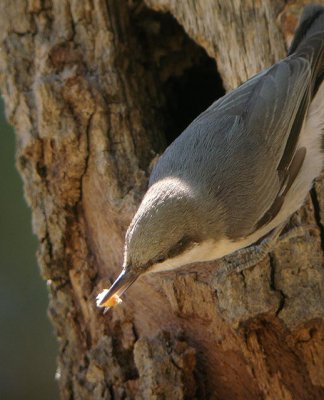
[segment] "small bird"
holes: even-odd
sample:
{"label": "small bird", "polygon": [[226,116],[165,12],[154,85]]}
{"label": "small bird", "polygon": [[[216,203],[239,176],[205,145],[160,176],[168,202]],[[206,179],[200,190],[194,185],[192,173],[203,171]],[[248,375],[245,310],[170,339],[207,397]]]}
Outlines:
{"label": "small bird", "polygon": [[323,164],[322,137],[324,126],[324,6],[312,5],[305,8],[287,57],[256,75],[239,87],[213,103],[208,109],[198,116],[166,150],[157,163],[150,176],[149,187],[126,233],[123,270],[112,286],[97,296],[97,306],[107,308],[120,302],[120,296],[142,275],[152,272],[172,270],[187,264],[215,260],[239,250],[247,248],[263,238],[264,248],[269,251],[270,245],[279,235],[287,220],[303,203],[316,177],[321,173]]}

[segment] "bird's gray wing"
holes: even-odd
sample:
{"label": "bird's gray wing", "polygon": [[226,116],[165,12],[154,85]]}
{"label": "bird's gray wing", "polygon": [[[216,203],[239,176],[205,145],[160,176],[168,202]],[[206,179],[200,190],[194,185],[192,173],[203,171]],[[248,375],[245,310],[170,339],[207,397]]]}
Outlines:
{"label": "bird's gray wing", "polygon": [[[246,123],[249,131],[266,132],[265,137],[272,150],[278,152],[277,177],[277,183],[265,189],[274,195],[272,202],[266,205],[267,209],[255,224],[255,231],[270,222],[279,212],[284,202],[286,195],[298,174],[302,166],[306,153],[306,147],[298,147],[298,142],[305,117],[310,102],[311,90],[311,67],[308,60],[298,57],[291,57],[279,63],[275,68],[271,69],[265,77],[258,94],[252,98],[251,104],[253,111],[247,115]],[[263,193],[260,193],[260,201]]]}
{"label": "bird's gray wing", "polygon": [[[267,224],[277,215],[281,208],[287,193],[299,172],[304,160],[306,152],[306,148],[298,148],[298,141],[304,119],[310,102],[311,74],[310,62],[306,58],[291,56],[278,63],[248,81],[239,88],[212,105],[205,113],[197,118],[209,118],[208,113],[214,113],[215,122],[219,118],[233,116],[229,121],[233,121],[238,127],[229,126],[226,133],[229,144],[232,148],[230,165],[235,165],[236,158],[241,160],[239,168],[244,172],[237,171],[237,176],[230,177],[234,185],[240,186],[238,180],[242,176],[253,176],[253,180],[248,188],[240,194],[242,201],[242,213],[228,225],[229,229],[228,235],[233,239],[249,234]],[[224,204],[231,204],[236,200],[223,198]]]}
{"label": "bird's gray wing", "polygon": [[220,204],[225,211],[222,216],[216,215],[214,219],[225,218],[224,224],[227,228],[227,236],[234,240],[250,234],[272,219],[279,212],[286,194],[298,173],[304,158],[304,150],[297,149],[299,135],[309,101],[311,74],[309,60],[291,56],[252,78],[241,86],[217,101],[195,119],[187,128],[168,148],[157,163],[150,177],[150,186],[159,180],[169,176],[176,176],[191,184],[201,188],[202,202],[210,201],[210,204]]}

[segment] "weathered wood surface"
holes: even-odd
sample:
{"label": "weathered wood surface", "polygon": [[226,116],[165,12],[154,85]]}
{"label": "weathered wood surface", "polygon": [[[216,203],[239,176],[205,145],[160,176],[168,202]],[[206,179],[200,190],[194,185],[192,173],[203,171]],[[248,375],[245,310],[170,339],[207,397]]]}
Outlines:
{"label": "weathered wood surface", "polygon": [[49,313],[59,342],[58,381],[62,399],[119,399],[123,398],[152,399],[214,398],[219,399],[322,399],[324,395],[323,338],[323,256],[321,238],[324,204],[323,183],[319,180],[305,207],[292,218],[295,225],[314,225],[303,236],[277,246],[276,250],[262,263],[249,271],[223,279],[216,276],[217,262],[180,271],[144,277],[130,289],[123,304],[104,316],[96,309],[94,299],[103,286],[102,277],[115,278],[121,266],[124,232],[145,190],[152,161],[164,149],[169,138],[168,130],[176,130],[177,122],[172,119],[168,105],[175,94],[168,85],[169,79],[180,79],[187,69],[200,63],[204,49],[215,60],[225,88],[229,90],[284,55],[304,2],[300,1],[236,0],[148,0],[144,2],[132,0],[3,0],[0,4],[0,80],[8,118],[17,131],[17,164],[24,181],[25,194],[33,213],[33,228],[39,239],[38,260],[49,290]]}

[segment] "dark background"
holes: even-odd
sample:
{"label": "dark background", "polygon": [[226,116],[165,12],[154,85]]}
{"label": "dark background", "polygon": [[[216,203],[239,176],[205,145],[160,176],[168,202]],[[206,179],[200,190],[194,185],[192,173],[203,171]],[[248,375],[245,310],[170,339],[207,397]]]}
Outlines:
{"label": "dark background", "polygon": [[13,129],[7,125],[4,115],[2,98],[0,104],[0,254],[0,399],[7,400],[17,399],[32,400],[49,400],[58,398],[55,376],[55,361],[56,345],[52,329],[46,314],[47,301],[46,284],[40,277],[35,255],[37,247],[37,241],[31,230],[31,213],[23,197],[22,181],[15,167],[15,139]]}

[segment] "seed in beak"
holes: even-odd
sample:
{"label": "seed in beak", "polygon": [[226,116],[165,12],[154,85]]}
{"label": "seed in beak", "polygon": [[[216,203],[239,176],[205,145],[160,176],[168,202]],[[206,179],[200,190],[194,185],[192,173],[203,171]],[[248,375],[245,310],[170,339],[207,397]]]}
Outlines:
{"label": "seed in beak", "polygon": [[106,301],[103,301],[109,291],[108,289],[104,289],[101,293],[100,292],[96,298],[96,301],[97,307],[101,307],[110,308],[115,306],[116,305],[121,303],[122,301],[122,299],[116,294],[115,294],[110,297],[108,297]]}
{"label": "seed in beak", "polygon": [[127,289],[133,284],[139,275],[130,270],[123,270],[120,274],[111,287],[102,291],[97,297],[96,300],[97,307],[105,308],[105,311],[110,308],[122,302],[120,298]]}

